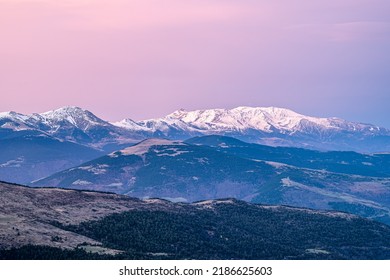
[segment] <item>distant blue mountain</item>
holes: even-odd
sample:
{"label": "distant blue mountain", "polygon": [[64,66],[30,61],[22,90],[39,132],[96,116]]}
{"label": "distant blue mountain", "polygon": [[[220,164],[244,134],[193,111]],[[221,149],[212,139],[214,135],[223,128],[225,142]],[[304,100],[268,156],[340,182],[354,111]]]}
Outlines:
{"label": "distant blue mountain", "polygon": [[[337,152],[331,154],[299,149],[273,148],[245,143],[235,139],[216,136],[191,139],[186,142],[157,139],[149,139],[122,150],[114,152],[76,167],[54,174],[44,179],[34,182],[33,186],[50,186],[113,192],[138,197],[157,197],[175,201],[193,201],[231,197],[256,203],[281,204],[318,209],[340,210],[390,223],[390,178],[386,167],[378,168],[378,176],[363,176],[364,173],[373,173],[372,166],[389,165],[389,157],[379,157]],[[340,168],[348,164],[352,169],[345,172]],[[309,166],[313,160],[313,167]],[[362,158],[364,163],[359,162]]]}
{"label": "distant blue mountain", "polygon": [[0,139],[0,180],[21,183],[27,183],[77,165],[89,160],[102,156],[104,152],[68,141],[61,141],[55,138],[45,135],[25,135],[22,136],[4,139]]}
{"label": "distant blue mountain", "polygon": [[278,162],[298,167],[320,170],[325,170],[331,172],[377,177],[390,177],[390,153],[386,154],[362,154],[355,152],[325,151],[318,151],[300,148],[280,147],[274,147],[244,142],[230,137],[215,135],[197,137],[186,140],[185,143],[196,145],[208,146],[218,151],[249,159]]}
{"label": "distant blue mountain", "polygon": [[[350,122],[335,118],[317,118],[305,116],[286,109],[241,107],[229,110],[224,109],[189,111],[179,110],[163,118],[135,122],[128,119],[118,123],[110,123],[99,118],[89,111],[76,107],[65,107],[41,114],[24,115],[13,112],[0,113],[0,180],[22,183],[30,182],[35,186],[59,186],[69,188],[109,191],[141,197],[149,196],[162,197],[175,201],[190,201],[229,197],[234,197],[248,201],[325,209],[343,210],[389,223],[390,189],[389,169],[390,131],[373,125]],[[325,152],[328,150],[341,150],[362,151],[366,153],[346,152]],[[234,135],[237,139],[225,137]]]}

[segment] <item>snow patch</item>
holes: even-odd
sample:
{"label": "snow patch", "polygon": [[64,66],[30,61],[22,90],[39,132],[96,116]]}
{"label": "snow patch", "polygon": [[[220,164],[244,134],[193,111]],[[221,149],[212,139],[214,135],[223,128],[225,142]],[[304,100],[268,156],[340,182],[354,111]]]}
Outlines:
{"label": "snow patch", "polygon": [[218,146],[222,148],[228,148],[229,146],[225,143],[220,143]]}
{"label": "snow patch", "polygon": [[164,145],[165,146],[170,146],[187,145],[180,141],[174,141],[163,139],[147,139],[133,146],[124,149],[119,152],[123,155],[136,155],[141,156],[147,153],[148,153],[151,148],[151,147]]}
{"label": "snow patch", "polygon": [[110,187],[122,187],[123,185],[123,183],[112,183],[106,186]]}
{"label": "snow patch", "polygon": [[88,181],[83,180],[79,180],[81,179],[75,181],[71,184],[74,185],[90,185],[93,183]]}
{"label": "snow patch", "polygon": [[204,164],[209,164],[209,159],[207,158],[195,158],[199,163]]}
{"label": "snow patch", "polygon": [[145,203],[152,204],[166,204],[166,201],[162,200],[163,199],[151,198],[147,196],[143,197],[142,199]]}
{"label": "snow patch", "polygon": [[185,198],[181,197],[173,197],[175,198],[169,197],[164,197],[161,199],[164,199],[175,203],[182,202],[187,202],[189,201]]}
{"label": "snow patch", "polygon": [[270,210],[277,210],[281,208],[281,206],[267,205],[259,205],[260,208]]}
{"label": "snow patch", "polygon": [[[186,151],[180,150],[177,148],[168,148],[170,149],[165,149],[162,151],[160,151],[156,150],[157,154],[157,156],[161,157],[162,156],[169,156],[174,157],[182,154],[189,153],[189,151]],[[167,153],[168,151],[173,152],[171,153]]]}
{"label": "snow patch", "polygon": [[113,158],[118,158],[120,155],[119,156],[118,152],[114,152],[110,154],[108,154],[108,157]]}
{"label": "snow patch", "polygon": [[322,249],[306,249],[307,254],[308,253],[317,254],[330,254],[330,252]]}
{"label": "snow patch", "polygon": [[124,119],[123,121],[111,123],[112,125],[130,130],[134,130],[141,131],[149,132],[153,130],[152,129],[141,125],[131,119]]}
{"label": "snow patch", "polygon": [[270,165],[275,168],[280,168],[288,166],[287,164],[279,163],[280,162],[264,161],[269,165]]}
{"label": "snow patch", "polygon": [[92,173],[96,175],[104,174],[108,171],[104,168],[110,167],[109,166],[105,164],[100,164],[102,165],[91,166],[93,165],[87,166],[78,167],[78,169],[83,170],[85,170]]}
{"label": "snow patch", "polygon": [[24,157],[19,157],[16,159],[10,160],[2,164],[0,164],[0,167],[11,167],[16,168],[21,167],[21,162],[22,164],[25,160]]}
{"label": "snow patch", "polygon": [[195,201],[194,205],[205,205],[226,204],[234,204],[234,201],[231,199],[228,199],[224,200],[207,200],[196,202]]}

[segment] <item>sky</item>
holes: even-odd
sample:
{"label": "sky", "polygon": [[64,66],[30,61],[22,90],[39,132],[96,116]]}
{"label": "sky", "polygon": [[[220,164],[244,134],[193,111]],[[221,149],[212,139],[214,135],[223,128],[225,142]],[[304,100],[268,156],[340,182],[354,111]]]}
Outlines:
{"label": "sky", "polygon": [[127,117],[136,120],[161,117],[181,108],[189,110],[213,108],[232,108],[240,106],[271,106],[288,108],[303,114],[322,117],[339,117],[352,121],[371,123],[390,128],[390,1],[385,0],[189,0],[0,0],[0,111],[16,111],[22,113],[43,112],[69,105],[74,105],[90,110],[103,119],[117,121]]}

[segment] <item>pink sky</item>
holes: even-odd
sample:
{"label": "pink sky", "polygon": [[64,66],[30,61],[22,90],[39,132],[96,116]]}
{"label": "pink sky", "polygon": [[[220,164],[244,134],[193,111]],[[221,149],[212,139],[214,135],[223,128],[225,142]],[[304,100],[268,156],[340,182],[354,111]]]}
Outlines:
{"label": "pink sky", "polygon": [[90,110],[105,119],[118,120],[127,117],[140,119],[163,116],[179,108],[188,109],[234,107],[242,105],[287,107],[302,113],[318,116],[337,116],[352,120],[369,122],[390,127],[390,66],[390,0],[319,0],[315,1],[297,0],[293,1],[281,0],[164,0],[0,0],[0,111],[14,110],[22,113],[41,112],[67,105],[76,105]]}

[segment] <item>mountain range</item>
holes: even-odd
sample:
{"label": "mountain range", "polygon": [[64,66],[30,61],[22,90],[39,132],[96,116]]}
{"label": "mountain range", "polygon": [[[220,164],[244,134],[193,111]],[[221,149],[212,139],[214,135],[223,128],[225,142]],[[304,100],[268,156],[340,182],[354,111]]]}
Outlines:
{"label": "mountain range", "polygon": [[[385,143],[380,146],[382,151],[388,150],[390,135],[388,130],[370,125],[352,123],[338,119],[323,119],[303,116],[286,109],[240,107],[230,110],[178,111],[161,119],[136,122],[127,120],[117,123],[111,123],[98,118],[90,112],[77,107],[66,107],[41,114],[24,115],[13,112],[0,113],[0,180],[26,184],[38,187],[45,186],[111,192],[138,197],[159,197],[174,201],[192,202],[198,200],[231,197],[255,203],[283,204],[310,208],[346,211],[390,224],[390,153],[363,154],[351,151],[326,151],[327,145],[337,145],[340,149],[347,143],[365,143],[365,150],[380,150],[367,144],[380,139]],[[309,141],[320,150],[262,145],[253,142],[270,142],[274,144],[282,139],[294,139],[293,146],[308,146]],[[252,144],[237,139],[252,139]],[[238,135],[234,139],[225,135]],[[208,135],[216,132],[220,135]]]}
{"label": "mountain range", "polygon": [[[390,225],[390,130],[373,125],[350,122],[335,118],[317,118],[301,115],[288,109],[239,107],[231,110],[222,109],[189,111],[179,110],[163,118],[140,121],[128,119],[112,123],[99,118],[89,111],[76,107],[65,107],[50,112],[27,115],[11,112],[0,113],[0,180],[41,188],[35,189],[0,182],[0,258],[119,258],[277,258],[292,259],[389,258],[388,227],[378,222]],[[354,242],[346,242],[346,236],[354,236]],[[132,242],[127,242],[125,235],[133,237]],[[180,251],[173,245],[180,244]]]}
{"label": "mountain range", "polygon": [[390,150],[390,130],[373,125],[345,121],[338,118],[318,118],[306,116],[287,109],[272,107],[238,107],[230,110],[219,109],[188,111],[181,109],[162,118],[137,122],[127,119],[113,124],[134,131],[150,132],[154,137],[156,133],[170,139],[185,139],[194,136],[215,134],[234,137],[244,141],[276,146],[286,146],[303,147],[324,150],[352,150],[366,152],[381,152]]}
{"label": "mountain range", "polygon": [[123,149],[148,138],[159,138],[175,140],[185,140],[192,137],[216,134],[232,136],[238,139],[254,143],[261,143],[273,146],[303,147],[322,150],[341,150],[362,151],[366,153],[390,152],[390,132],[386,129],[371,125],[350,122],[335,118],[317,118],[301,115],[290,110],[272,107],[266,108],[239,107],[231,110],[222,109],[189,111],[179,110],[163,118],[147,120],[138,122],[128,119],[118,122],[111,123],[100,118],[88,111],[74,106],[69,106],[44,113],[25,115],[14,112],[0,112],[0,179],[13,182],[26,184],[45,177],[108,153]]}
{"label": "mountain range", "polygon": [[338,118],[319,118],[302,115],[287,109],[271,107],[239,107],[232,109],[216,109],[191,111],[179,110],[162,118],[139,121],[128,119],[112,123],[102,120],[89,111],[76,107],[65,107],[55,110],[40,114],[25,115],[13,112],[0,113],[0,139],[13,138],[24,135],[38,135],[43,134],[64,141],[69,141],[107,152],[113,151],[146,138],[165,138],[175,140],[183,140],[196,136],[211,135],[215,134],[229,136],[248,142],[277,146],[283,146],[302,147],[321,150],[350,150],[370,153],[375,152],[390,152],[390,130],[373,125],[346,121]]}
{"label": "mountain range", "polygon": [[255,203],[282,204],[319,209],[326,209],[346,211],[390,224],[390,155],[365,155],[348,152],[322,152],[293,148],[277,148],[254,144],[245,143],[233,138],[222,136],[205,136],[191,139],[186,141],[157,139],[148,139],[130,147],[111,153],[93,160],[33,182],[33,187],[51,186],[74,189],[112,192],[141,198],[150,197],[157,197],[174,201],[191,202],[199,200],[231,197]]}
{"label": "mountain range", "polygon": [[14,112],[8,112],[0,113],[0,139],[13,139],[17,137],[29,135],[43,135],[63,141],[71,142],[97,149],[105,151],[118,148],[123,144],[128,145],[136,141],[144,138],[138,133],[135,134],[128,130],[116,126],[99,118],[89,111],[76,107],[69,106],[40,114],[25,115]]}

